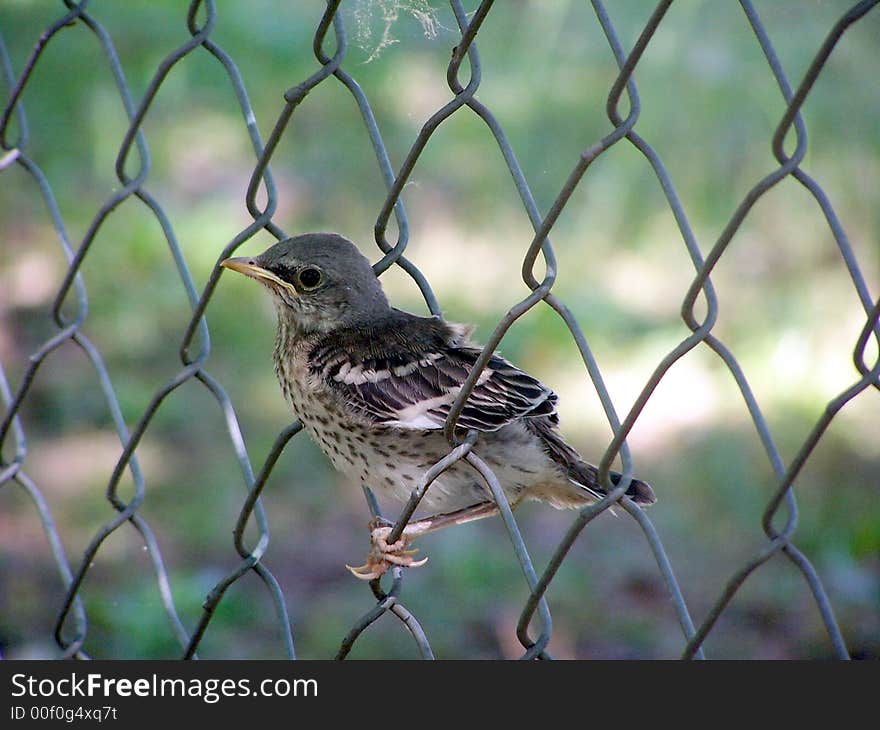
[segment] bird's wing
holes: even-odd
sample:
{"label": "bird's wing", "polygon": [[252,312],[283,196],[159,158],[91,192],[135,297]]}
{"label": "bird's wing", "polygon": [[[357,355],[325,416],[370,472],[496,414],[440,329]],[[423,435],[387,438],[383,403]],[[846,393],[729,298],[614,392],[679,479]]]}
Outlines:
{"label": "bird's wing", "polygon": [[[338,355],[325,363],[320,371],[326,385],[342,397],[350,406],[377,424],[409,429],[432,430],[441,428],[467,376],[480,354],[480,349],[464,346],[445,346],[426,352],[413,352],[402,349],[355,361],[351,357]],[[556,422],[556,396],[551,390],[498,355],[493,355],[482,372],[457,421],[457,427],[482,431],[494,431],[518,418],[545,416]]]}

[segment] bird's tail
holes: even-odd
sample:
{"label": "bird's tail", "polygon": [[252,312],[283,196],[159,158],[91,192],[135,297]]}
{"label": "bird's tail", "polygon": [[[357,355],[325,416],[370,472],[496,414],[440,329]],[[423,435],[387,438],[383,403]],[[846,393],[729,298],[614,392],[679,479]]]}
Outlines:
{"label": "bird's tail", "polygon": [[[564,508],[577,507],[597,501],[606,495],[607,491],[598,479],[598,471],[596,467],[584,461],[576,451],[564,441],[554,428],[552,422],[546,418],[526,419],[527,427],[541,439],[546,453],[563,469],[572,485],[572,489],[565,495],[543,495],[545,500]],[[625,494],[637,504],[644,506],[653,504],[657,501],[653,490],[646,482],[633,478]],[[609,474],[613,484],[618,484],[623,476],[619,473],[611,470]]]}
{"label": "bird's tail", "polygon": [[[598,497],[604,497],[608,491],[598,481],[598,470],[593,466],[582,461],[578,464],[573,464],[571,468],[571,479]],[[637,504],[641,506],[653,505],[657,500],[653,490],[649,484],[641,480],[633,478],[625,493],[629,497]],[[610,470],[609,474],[612,484],[618,485],[623,476],[618,472]]]}

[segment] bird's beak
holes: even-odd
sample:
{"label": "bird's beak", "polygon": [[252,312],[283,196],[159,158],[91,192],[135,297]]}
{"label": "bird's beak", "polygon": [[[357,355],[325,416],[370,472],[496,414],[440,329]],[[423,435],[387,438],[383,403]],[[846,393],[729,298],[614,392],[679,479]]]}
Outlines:
{"label": "bird's beak", "polygon": [[220,263],[221,267],[232,270],[263,282],[274,284],[289,290],[296,294],[295,290],[289,283],[284,281],[268,270],[255,263],[253,259],[245,257],[227,258]]}

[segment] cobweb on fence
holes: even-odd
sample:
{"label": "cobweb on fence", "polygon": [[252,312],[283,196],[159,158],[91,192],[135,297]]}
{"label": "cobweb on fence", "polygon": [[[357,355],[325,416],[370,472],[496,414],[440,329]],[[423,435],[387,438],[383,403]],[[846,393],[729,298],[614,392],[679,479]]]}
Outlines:
{"label": "cobweb on fence", "polygon": [[[401,14],[412,17],[421,27],[425,37],[432,39],[436,38],[442,26],[439,20],[438,13],[426,0],[357,0],[353,14],[356,30],[355,36],[359,48],[369,54],[365,64],[377,59],[384,49],[398,42],[394,35],[393,28],[401,21]],[[381,30],[374,28],[378,20]]]}

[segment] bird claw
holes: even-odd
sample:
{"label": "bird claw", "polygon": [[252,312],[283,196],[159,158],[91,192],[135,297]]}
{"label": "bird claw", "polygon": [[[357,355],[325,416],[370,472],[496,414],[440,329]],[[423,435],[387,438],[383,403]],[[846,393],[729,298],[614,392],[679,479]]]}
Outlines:
{"label": "bird claw", "polygon": [[404,533],[396,542],[389,544],[387,539],[391,532],[393,527],[371,521],[371,547],[365,564],[357,567],[345,566],[355,577],[361,580],[371,581],[379,578],[391,568],[395,566],[406,567],[419,567],[424,565],[428,559],[414,560],[412,556],[419,552],[415,549],[407,549],[412,538]]}
{"label": "bird claw", "polygon": [[377,572],[368,562],[362,566],[354,567],[346,564],[345,566],[352,574],[352,575],[360,580],[370,581],[381,577],[381,573]]}

